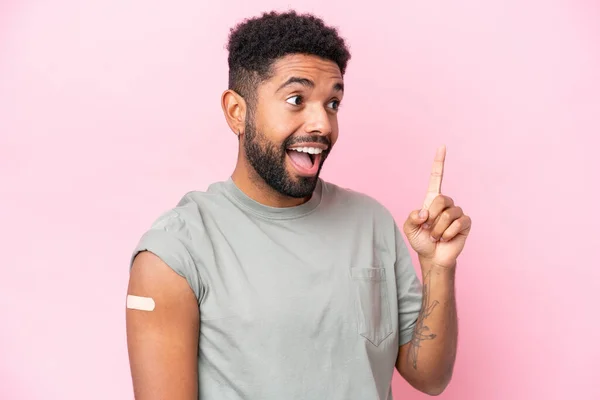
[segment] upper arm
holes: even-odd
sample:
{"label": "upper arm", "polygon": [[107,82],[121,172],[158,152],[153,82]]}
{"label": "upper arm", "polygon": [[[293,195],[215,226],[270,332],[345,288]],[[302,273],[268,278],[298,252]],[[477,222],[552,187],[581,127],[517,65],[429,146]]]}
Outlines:
{"label": "upper arm", "polygon": [[402,235],[396,225],[395,230],[396,250],[395,271],[397,298],[399,342],[401,346],[409,343],[412,338],[415,325],[421,310],[423,297],[422,284],[415,269],[407,246]]}
{"label": "upper arm", "polygon": [[397,226],[395,226],[396,254],[395,270],[397,291],[398,311],[399,348],[397,357],[396,368],[403,377],[407,378],[407,372],[411,371],[409,364],[408,357],[409,353],[415,349],[410,345],[416,324],[421,310],[423,297],[421,282],[418,277],[410,256],[407,246],[401,233]]}
{"label": "upper arm", "polygon": [[145,250],[136,256],[131,269],[127,294],[145,297],[151,297],[155,303],[154,311],[143,311],[126,308],[126,324],[129,358],[135,396],[135,400],[156,400],[160,399],[187,400],[196,400],[198,396],[198,358],[199,310],[196,296],[187,281],[162,261],[159,257]]}

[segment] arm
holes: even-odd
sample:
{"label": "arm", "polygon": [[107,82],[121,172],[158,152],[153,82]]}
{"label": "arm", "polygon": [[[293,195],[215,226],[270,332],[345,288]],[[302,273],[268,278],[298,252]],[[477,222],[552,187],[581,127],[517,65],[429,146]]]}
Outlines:
{"label": "arm", "polygon": [[456,356],[458,327],[454,285],[457,259],[463,249],[471,228],[471,219],[463,213],[462,208],[456,206],[451,198],[441,194],[446,149],[443,145],[437,150],[424,203],[422,209],[413,211],[405,222],[404,231],[412,247],[419,256],[423,279],[423,291],[421,309],[410,342],[400,347],[396,366],[402,376],[415,388],[431,395],[438,395],[444,391],[451,379]]}
{"label": "arm", "polygon": [[153,298],[155,302],[154,311],[143,311],[132,309],[126,309],[126,318],[127,340],[135,400],[160,400],[164,399],[183,400],[196,400],[198,396],[198,358],[199,312],[196,297],[185,279],[172,270],[158,256],[146,251],[140,253],[134,260],[129,281],[128,294]]}
{"label": "arm", "polygon": [[455,268],[436,267],[425,261],[420,261],[423,272],[423,298],[422,307],[410,342],[400,347],[396,367],[403,378],[416,389],[431,395],[437,395],[442,393],[449,383],[452,375],[456,354],[458,328],[454,286]]}

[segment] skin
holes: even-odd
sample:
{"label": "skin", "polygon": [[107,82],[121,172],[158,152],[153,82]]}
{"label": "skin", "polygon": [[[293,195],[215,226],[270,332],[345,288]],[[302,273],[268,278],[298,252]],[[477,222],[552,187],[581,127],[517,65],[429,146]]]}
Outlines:
{"label": "skin", "polygon": [[446,149],[443,145],[436,152],[427,192],[422,208],[411,212],[404,224],[404,232],[412,248],[418,255],[423,275],[423,302],[411,342],[400,347],[396,366],[401,375],[415,388],[431,395],[439,395],[445,390],[451,379],[456,356],[458,329],[455,295],[455,279],[457,259],[464,247],[471,228],[471,219],[456,205],[451,197],[441,194]]}
{"label": "skin", "polygon": [[[338,139],[337,105],[343,98],[343,78],[335,63],[312,56],[290,55],[277,60],[272,68],[272,76],[257,87],[256,104],[249,104],[236,92],[228,90],[223,93],[221,104],[228,125],[239,138],[239,154],[232,178],[239,188],[257,202],[273,207],[293,207],[310,200],[310,191],[301,197],[287,195],[277,188],[270,185],[252,164],[261,161],[256,156],[267,151],[272,155],[270,162],[281,162],[282,185],[298,194],[310,186],[306,177],[298,176],[283,153],[287,144],[309,139],[329,146],[328,155]],[[444,391],[450,380],[455,360],[457,336],[457,323],[454,284],[457,257],[462,252],[472,222],[450,198],[441,194],[445,148],[441,148],[436,156],[428,190],[422,208],[411,213],[404,224],[404,231],[411,246],[418,253],[424,279],[424,302],[411,342],[399,348],[396,365],[399,372],[414,388],[435,396]],[[156,400],[161,399],[194,400],[198,398],[197,365],[199,322],[200,318],[196,298],[186,281],[152,253],[142,252],[135,258],[130,277],[128,294],[154,298],[156,306],[153,312],[126,309],[128,350],[136,400]],[[284,84],[294,77],[304,79],[304,83]]]}
{"label": "skin", "polygon": [[161,399],[198,400],[198,379],[197,358],[199,327],[199,314],[198,305],[194,294],[186,280],[177,274],[159,258],[150,252],[142,252],[135,258],[131,271],[128,289],[128,294],[151,297],[155,300],[155,308],[152,312],[126,309],[126,323],[127,341],[135,400],[157,400]]}

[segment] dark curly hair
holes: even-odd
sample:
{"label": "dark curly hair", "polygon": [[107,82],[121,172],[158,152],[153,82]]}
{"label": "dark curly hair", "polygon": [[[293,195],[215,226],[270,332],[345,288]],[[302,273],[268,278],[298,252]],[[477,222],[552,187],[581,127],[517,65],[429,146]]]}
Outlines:
{"label": "dark curly hair", "polygon": [[339,67],[340,71],[343,76],[351,56],[343,38],[339,36],[335,28],[326,26],[323,20],[311,14],[299,14],[294,11],[289,11],[284,13],[272,12],[264,13],[259,17],[247,19],[231,29],[228,42],[229,88],[244,97],[251,106],[254,101],[256,87],[271,76],[273,63],[278,59],[289,54],[303,54],[317,56],[335,62]]}

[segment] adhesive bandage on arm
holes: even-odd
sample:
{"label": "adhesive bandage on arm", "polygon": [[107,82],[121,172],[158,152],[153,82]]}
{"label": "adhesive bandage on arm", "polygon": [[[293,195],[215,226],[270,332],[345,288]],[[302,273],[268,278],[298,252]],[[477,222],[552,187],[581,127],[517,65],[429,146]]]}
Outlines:
{"label": "adhesive bandage on arm", "polygon": [[143,297],[132,295],[127,295],[127,308],[132,309],[144,311],[153,311],[155,307],[155,303],[153,299],[149,297]]}

